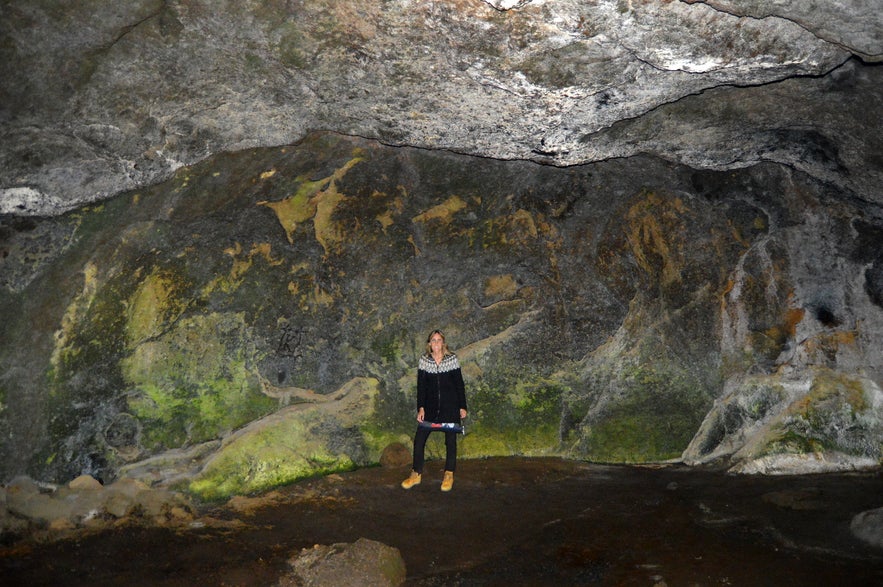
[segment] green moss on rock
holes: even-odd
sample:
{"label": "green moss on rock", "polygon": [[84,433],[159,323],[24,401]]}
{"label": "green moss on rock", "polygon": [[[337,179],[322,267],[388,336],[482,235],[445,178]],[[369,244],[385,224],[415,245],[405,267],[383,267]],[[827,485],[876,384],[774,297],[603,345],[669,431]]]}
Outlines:
{"label": "green moss on rock", "polygon": [[186,307],[186,301],[174,294],[180,288],[173,273],[155,270],[142,281],[135,292],[130,298],[127,305],[127,333],[130,344],[136,344],[141,341],[158,336],[169,324],[179,317]]}
{"label": "green moss on rock", "polygon": [[710,395],[701,382],[685,371],[651,364],[640,364],[632,367],[627,373],[615,376],[613,385],[619,388],[617,395],[608,400],[603,408],[589,416],[582,426],[582,436],[577,451],[583,458],[605,462],[649,462],[678,458],[688,445],[711,404]]}
{"label": "green moss on rock", "polygon": [[378,381],[370,378],[356,378],[321,403],[290,406],[253,423],[228,439],[199,475],[187,486],[189,491],[203,499],[212,500],[222,499],[237,494],[246,494],[293,482],[299,479],[346,470],[375,461],[378,455],[368,449],[366,435],[357,424],[369,419],[373,411],[378,389]]}
{"label": "green moss on rock", "polygon": [[180,320],[164,335],[141,344],[120,365],[129,389],[128,409],[139,421],[142,427],[142,444],[149,449],[170,448],[215,438],[271,411],[276,405],[276,401],[262,394],[258,379],[248,366],[255,358],[249,354],[248,333],[241,314],[210,314]]}
{"label": "green moss on rock", "polygon": [[[514,426],[506,428],[500,428],[484,425],[479,421],[473,425],[467,420],[467,435],[460,440],[460,455],[464,458],[478,458],[492,456],[543,456],[557,454],[559,442],[558,424],[543,424],[536,426]],[[443,449],[442,436],[438,435],[439,457],[444,454]]]}
{"label": "green moss on rock", "polygon": [[470,416],[466,422],[469,434],[463,442],[464,454],[470,457],[505,455],[524,455],[535,456],[555,453],[559,447],[559,426],[561,418],[562,395],[566,392],[566,387],[543,371],[532,369],[528,366],[496,361],[486,368],[484,377],[468,382]]}
{"label": "green moss on rock", "polygon": [[239,494],[247,494],[294,482],[299,479],[352,469],[357,465],[350,456],[331,452],[326,445],[326,438],[315,433],[323,422],[313,414],[301,411],[283,413],[283,417],[270,424],[261,426],[259,430],[251,430],[233,440],[209,463],[199,478],[190,483],[188,490],[205,500],[216,500]]}

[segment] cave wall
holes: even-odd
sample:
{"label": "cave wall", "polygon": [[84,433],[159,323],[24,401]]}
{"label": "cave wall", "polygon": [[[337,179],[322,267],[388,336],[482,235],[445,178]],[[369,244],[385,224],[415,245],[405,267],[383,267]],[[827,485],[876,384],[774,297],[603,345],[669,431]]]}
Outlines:
{"label": "cave wall", "polygon": [[883,139],[877,114],[883,109],[883,14],[868,0],[835,3],[669,0],[211,1],[157,0],[55,2],[12,0],[0,3],[0,169],[0,478],[22,474],[58,483],[85,472],[107,481],[123,475],[212,497],[252,491],[306,476],[373,463],[388,442],[410,442],[415,363],[429,329],[443,328],[460,357],[471,393],[470,433],[460,442],[464,456],[546,454],[613,462],[661,461],[726,464],[735,471],[770,473],[877,467],[881,450],[881,306],[883,302]]}
{"label": "cave wall", "polygon": [[[464,457],[517,454],[556,455],[612,462],[644,462],[681,458],[703,463],[745,449],[731,438],[764,421],[770,429],[733,462],[757,467],[760,460],[819,454],[848,468],[877,461],[880,449],[879,401],[881,308],[865,276],[879,226],[806,175],[772,163],[733,172],[701,172],[648,156],[563,168],[405,148],[322,132],[291,146],[220,155],[179,171],[171,181],[54,218],[4,218],[3,313],[11,318],[2,332],[4,473],[60,480],[85,472],[106,480],[123,475],[184,487],[208,498],[251,491],[305,476],[374,463],[388,442],[409,441],[413,425],[416,362],[431,328],[442,328],[461,359],[468,385],[471,414],[461,448]],[[720,410],[762,387],[771,399],[736,422],[716,423]],[[837,435],[828,428],[845,425],[852,431]],[[822,407],[832,414],[812,420]]]}

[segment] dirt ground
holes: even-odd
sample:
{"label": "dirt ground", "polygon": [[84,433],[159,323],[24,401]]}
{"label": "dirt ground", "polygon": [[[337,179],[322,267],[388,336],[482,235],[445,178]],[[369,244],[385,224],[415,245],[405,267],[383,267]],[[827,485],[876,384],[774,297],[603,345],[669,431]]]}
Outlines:
{"label": "dirt ground", "polygon": [[883,585],[883,552],[853,538],[848,527],[854,514],[883,506],[883,478],[880,473],[777,477],[741,476],[677,466],[659,467],[605,466],[551,459],[502,458],[459,461],[453,492],[439,492],[442,462],[428,462],[423,484],[405,492],[399,486],[407,471],[374,468],[298,483],[273,492],[204,509],[202,518],[188,529],[125,527],[47,544],[15,544],[0,548],[0,581],[3,585],[272,586],[287,569],[287,559],[304,547],[369,538],[399,548],[407,565],[409,586],[474,585],[584,585],[639,586],[728,585],[750,586]]}

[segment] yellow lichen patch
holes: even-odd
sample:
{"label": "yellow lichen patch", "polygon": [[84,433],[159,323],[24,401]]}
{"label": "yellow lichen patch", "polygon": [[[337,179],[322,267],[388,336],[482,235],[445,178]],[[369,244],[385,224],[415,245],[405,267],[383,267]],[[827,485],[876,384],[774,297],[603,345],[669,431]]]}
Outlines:
{"label": "yellow lichen patch", "polygon": [[517,291],[517,284],[514,277],[510,274],[492,276],[486,279],[484,285],[484,295],[488,298],[497,300],[506,299],[510,299],[516,295]]}
{"label": "yellow lichen patch", "polygon": [[536,240],[540,233],[540,228],[532,215],[528,211],[520,209],[510,215],[494,218],[487,223],[482,234],[484,240],[484,246],[501,245],[524,245]]}
{"label": "yellow lichen patch", "polygon": [[168,324],[178,318],[186,307],[186,302],[175,296],[176,287],[174,279],[170,273],[155,270],[143,280],[128,301],[127,312],[126,335],[130,346],[134,346],[145,340],[158,336],[166,329]]}
{"label": "yellow lichen patch", "polygon": [[323,306],[327,306],[331,305],[334,301],[333,296],[316,285],[314,289],[313,297],[316,305]]}
{"label": "yellow lichen patch", "polygon": [[793,414],[807,414],[811,412],[821,403],[838,397],[847,403],[855,413],[864,411],[869,407],[861,380],[845,374],[826,369],[818,369],[813,380],[809,393],[791,405],[788,411]]}
{"label": "yellow lichen patch", "polygon": [[303,272],[309,272],[311,269],[311,264],[305,261],[302,261],[291,266],[289,273],[292,274],[297,274]]}
{"label": "yellow lichen patch", "polygon": [[223,252],[227,255],[235,258],[237,255],[241,254],[242,248],[242,244],[237,241],[233,247],[226,248]]}
{"label": "yellow lichen patch", "polygon": [[225,292],[230,292],[236,289],[241,284],[243,276],[252,266],[256,257],[262,258],[271,266],[281,265],[284,261],[273,258],[270,243],[254,243],[246,257],[242,257],[243,247],[238,241],[234,246],[226,248],[223,252],[231,257],[233,262],[230,272],[227,276],[221,276],[212,281],[204,289],[204,293],[217,288]]}
{"label": "yellow lichen patch", "polygon": [[527,210],[519,209],[509,217],[509,226],[510,242],[525,243],[529,240],[535,240],[539,233],[537,224],[531,214]]}
{"label": "yellow lichen patch", "polygon": [[276,174],[276,169],[270,169],[260,174],[259,179],[264,180],[268,179],[272,177]]}
{"label": "yellow lichen patch", "polygon": [[[355,165],[364,159],[356,156],[328,177],[315,181],[309,181],[303,178],[298,178],[301,183],[296,193],[282,200],[274,202],[261,201],[257,204],[271,208],[275,213],[279,222],[286,234],[288,241],[293,243],[293,235],[298,225],[317,216],[319,206],[323,207],[322,216],[329,217],[332,210],[344,197],[337,192],[335,182],[342,178]],[[332,192],[330,198],[325,192]],[[323,238],[327,238],[327,234],[323,234]],[[317,227],[317,240],[319,231]],[[328,230],[327,225],[324,230]]]}
{"label": "yellow lichen patch", "polygon": [[409,235],[407,239],[408,243],[410,243],[412,246],[414,250],[414,256],[419,256],[421,255],[421,251],[419,247],[417,245],[413,238],[413,235]]}
{"label": "yellow lichen patch", "polygon": [[[382,213],[378,214],[375,218],[381,225],[385,234],[387,228],[394,223],[394,217],[400,214],[404,208],[404,203],[401,197],[397,197],[392,201],[387,209]],[[383,195],[378,192],[375,192],[374,196]]]}
{"label": "yellow lichen patch", "polygon": [[299,224],[312,218],[315,214],[315,205],[311,198],[325,184],[324,180],[313,182],[304,182],[295,194],[285,199],[275,202],[259,202],[259,204],[271,208],[275,213],[280,224],[285,232],[289,242],[293,242],[293,234]]}
{"label": "yellow lichen patch", "polygon": [[254,243],[250,252],[250,257],[259,256],[263,257],[268,264],[272,266],[278,266],[284,262],[281,260],[273,259],[271,253],[271,243]]}
{"label": "yellow lichen patch", "polygon": [[805,310],[801,308],[791,308],[786,313],[784,327],[789,336],[793,337],[796,333],[797,326],[803,319],[805,315]]}
{"label": "yellow lichen patch", "polygon": [[391,210],[388,210],[383,213],[376,215],[375,218],[381,225],[382,229],[385,233],[387,228],[394,223]]}
{"label": "yellow lichen patch", "polygon": [[314,218],[314,229],[315,237],[322,247],[326,256],[331,252],[338,250],[338,246],[345,236],[345,231],[333,221],[333,214],[338,205],[345,199],[344,195],[338,192],[335,182],[331,182],[328,188],[317,193],[313,198],[316,210]]}
{"label": "yellow lichen patch", "polygon": [[855,331],[840,330],[832,332],[824,332],[806,340],[802,344],[806,353],[810,356],[816,356],[816,360],[821,362],[827,359],[834,360],[839,352],[845,347],[855,347],[857,341],[858,333]]}
{"label": "yellow lichen patch", "polygon": [[90,262],[83,269],[84,282],[81,293],[73,299],[62,318],[61,327],[55,334],[55,345],[51,358],[51,364],[57,369],[60,365],[60,359],[67,349],[70,339],[82,315],[87,312],[98,290],[98,270],[96,265]]}
{"label": "yellow lichen patch", "polygon": [[239,253],[241,249],[233,256],[233,265],[229,277],[230,283],[238,283],[246,272],[250,269],[253,264],[255,257],[261,257],[265,259],[269,265],[274,266],[280,265],[282,261],[273,259],[271,255],[271,245],[268,243],[259,243],[253,244],[246,258],[239,258]]}
{"label": "yellow lichen patch", "polygon": [[[682,217],[686,210],[684,204],[679,198],[665,199],[654,193],[650,192],[630,208],[626,216],[627,220],[626,235],[636,261],[643,270],[654,275],[659,270],[662,285],[669,285],[681,281],[681,271],[685,263],[684,240],[685,229]],[[657,257],[661,262],[661,268],[655,268]]]}
{"label": "yellow lichen patch", "polygon": [[412,222],[416,222],[425,223],[434,220],[436,220],[445,225],[449,224],[452,220],[455,214],[468,206],[459,196],[455,195],[450,197],[444,202],[431,208],[425,212],[412,218]]}

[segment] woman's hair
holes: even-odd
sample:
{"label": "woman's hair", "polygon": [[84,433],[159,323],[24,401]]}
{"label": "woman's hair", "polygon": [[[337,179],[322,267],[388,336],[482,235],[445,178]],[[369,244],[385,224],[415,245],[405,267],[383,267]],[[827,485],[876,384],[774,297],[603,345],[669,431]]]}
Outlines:
{"label": "woman's hair", "polygon": [[446,343],[446,339],[444,333],[441,331],[436,329],[431,332],[427,338],[425,351],[427,356],[431,356],[432,351],[431,348],[430,341],[434,335],[438,334],[442,339],[443,344],[442,347],[443,355],[447,355],[451,353]]}

